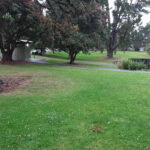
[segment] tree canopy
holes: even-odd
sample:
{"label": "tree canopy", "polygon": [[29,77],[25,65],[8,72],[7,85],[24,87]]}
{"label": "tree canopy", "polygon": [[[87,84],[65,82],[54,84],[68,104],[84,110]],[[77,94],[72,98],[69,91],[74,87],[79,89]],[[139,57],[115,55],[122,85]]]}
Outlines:
{"label": "tree canopy", "polygon": [[[137,45],[136,42],[142,40],[141,37],[144,38],[143,33],[145,29],[143,29],[140,33],[138,27],[141,21],[142,14],[147,12],[145,8],[147,6],[150,4],[149,0],[141,0],[135,2],[131,0],[115,0],[115,7],[112,11],[109,5],[109,0],[45,0],[46,1],[38,0],[0,0],[0,20],[1,24],[0,29],[0,48],[3,56],[2,61],[12,61],[12,54],[19,41],[22,39],[32,40],[35,47],[43,48],[48,47],[54,50],[64,51],[68,53],[70,60],[70,64],[74,63],[77,54],[81,51],[86,54],[89,50],[96,49],[100,49],[102,52],[106,47],[107,51],[107,56],[112,59],[113,53],[117,48],[121,48],[126,49],[132,40],[132,45]],[[137,33],[135,29],[138,29]],[[145,34],[146,37],[146,31]]]}
{"label": "tree canopy", "polygon": [[[89,1],[81,0],[75,0],[77,1],[70,0],[66,0],[62,1],[54,0],[55,1],[46,0],[45,5],[41,5],[47,9],[47,16],[51,18],[55,27],[53,31],[54,33],[54,48],[57,49],[62,50],[68,53],[70,57],[70,65],[74,62],[76,55],[81,51],[85,53],[90,49],[96,47],[98,48],[99,44],[98,44],[102,39],[99,38],[101,32],[103,28],[104,30],[104,25],[106,22],[106,14],[103,9],[104,5],[105,5],[104,1],[100,0],[95,1],[93,0],[87,0]],[[97,40],[96,39],[95,41],[96,37],[98,37]]]}
{"label": "tree canopy", "polygon": [[34,35],[34,31],[41,25],[46,22],[45,21],[43,15],[41,14],[37,8],[37,6],[34,1],[30,0],[4,0],[6,1],[0,0],[0,20],[1,24],[0,29],[0,48],[3,56],[2,61],[11,61],[12,59],[12,54],[19,42],[22,38],[29,40],[29,39],[33,39],[37,36]]}

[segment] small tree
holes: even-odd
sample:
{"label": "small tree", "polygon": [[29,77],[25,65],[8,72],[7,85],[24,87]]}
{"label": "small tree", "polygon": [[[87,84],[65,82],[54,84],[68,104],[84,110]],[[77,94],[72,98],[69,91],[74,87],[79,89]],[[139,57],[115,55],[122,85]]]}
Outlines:
{"label": "small tree", "polygon": [[77,54],[81,51],[84,53],[87,53],[89,49],[88,46],[89,43],[87,35],[83,34],[79,32],[74,28],[74,31],[73,29],[69,29],[67,28],[68,31],[64,31],[65,30],[61,31],[64,33],[59,34],[56,36],[55,37],[55,42],[54,47],[55,49],[59,49],[61,51],[66,51],[64,52],[68,53],[70,61],[70,62],[68,63],[73,64],[76,58]]}

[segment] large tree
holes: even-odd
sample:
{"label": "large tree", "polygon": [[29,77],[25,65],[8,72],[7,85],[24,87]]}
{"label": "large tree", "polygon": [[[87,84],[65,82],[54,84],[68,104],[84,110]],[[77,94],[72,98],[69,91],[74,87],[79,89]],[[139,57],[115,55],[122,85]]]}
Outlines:
{"label": "large tree", "polygon": [[[112,9],[109,5],[109,0],[106,6],[107,15],[108,21],[105,32],[105,38],[107,50],[107,54],[108,58],[112,58],[113,56],[113,52],[116,51],[117,48],[121,46],[128,40],[127,38],[130,32],[134,29],[139,25],[141,21],[142,13],[146,13],[147,12],[144,8],[150,4],[150,1],[148,0],[139,0],[135,1],[131,0],[115,0],[114,6],[115,4],[113,11]],[[112,11],[112,16],[111,14]]]}
{"label": "large tree", "polygon": [[105,5],[105,0],[87,0],[89,1],[81,0],[75,0],[77,1],[71,0],[46,0],[45,3],[38,3],[41,7],[45,8],[47,16],[52,20],[53,24],[53,28],[52,32],[53,36],[53,48],[65,51],[69,54],[70,62],[70,64],[74,63],[77,54],[81,51],[85,53],[90,49],[92,48],[96,48],[100,47],[101,40],[100,35],[101,32],[104,27],[104,24],[106,24],[106,14],[103,10],[103,6]]}
{"label": "large tree", "polygon": [[8,61],[12,61],[12,56],[13,52],[17,45],[20,40],[23,39],[23,38],[28,40],[34,28],[39,24],[43,22],[41,18],[39,10],[37,10],[35,2],[32,0],[4,0],[0,0],[0,24],[1,22],[0,29],[0,49],[2,53],[2,61],[4,62]]}

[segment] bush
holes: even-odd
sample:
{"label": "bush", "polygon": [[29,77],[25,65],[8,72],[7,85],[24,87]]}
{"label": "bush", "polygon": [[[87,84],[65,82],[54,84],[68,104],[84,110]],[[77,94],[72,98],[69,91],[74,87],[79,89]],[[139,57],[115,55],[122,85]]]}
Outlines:
{"label": "bush", "polygon": [[125,69],[129,69],[130,61],[123,61],[121,65],[122,67],[120,68]]}
{"label": "bush", "polygon": [[131,61],[130,61],[129,65],[129,69],[132,70],[137,70],[138,69],[137,65],[138,67],[138,63]]}
{"label": "bush", "polygon": [[141,70],[146,68],[146,65],[143,63],[142,63],[131,61],[127,60],[129,61],[123,61],[118,67],[118,68],[132,70]]}
{"label": "bush", "polygon": [[137,67],[138,70],[145,69],[146,67],[147,66],[143,63],[138,63],[138,67],[137,65],[138,69]]}

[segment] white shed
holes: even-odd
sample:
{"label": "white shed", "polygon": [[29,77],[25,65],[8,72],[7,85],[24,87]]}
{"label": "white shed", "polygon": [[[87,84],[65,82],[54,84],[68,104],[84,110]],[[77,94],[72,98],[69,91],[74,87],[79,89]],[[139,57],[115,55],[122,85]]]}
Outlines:
{"label": "white shed", "polygon": [[31,48],[28,43],[24,40],[23,39],[20,43],[19,45],[18,43],[17,49],[16,47],[13,53],[12,58],[14,61],[28,61],[31,57]]}

